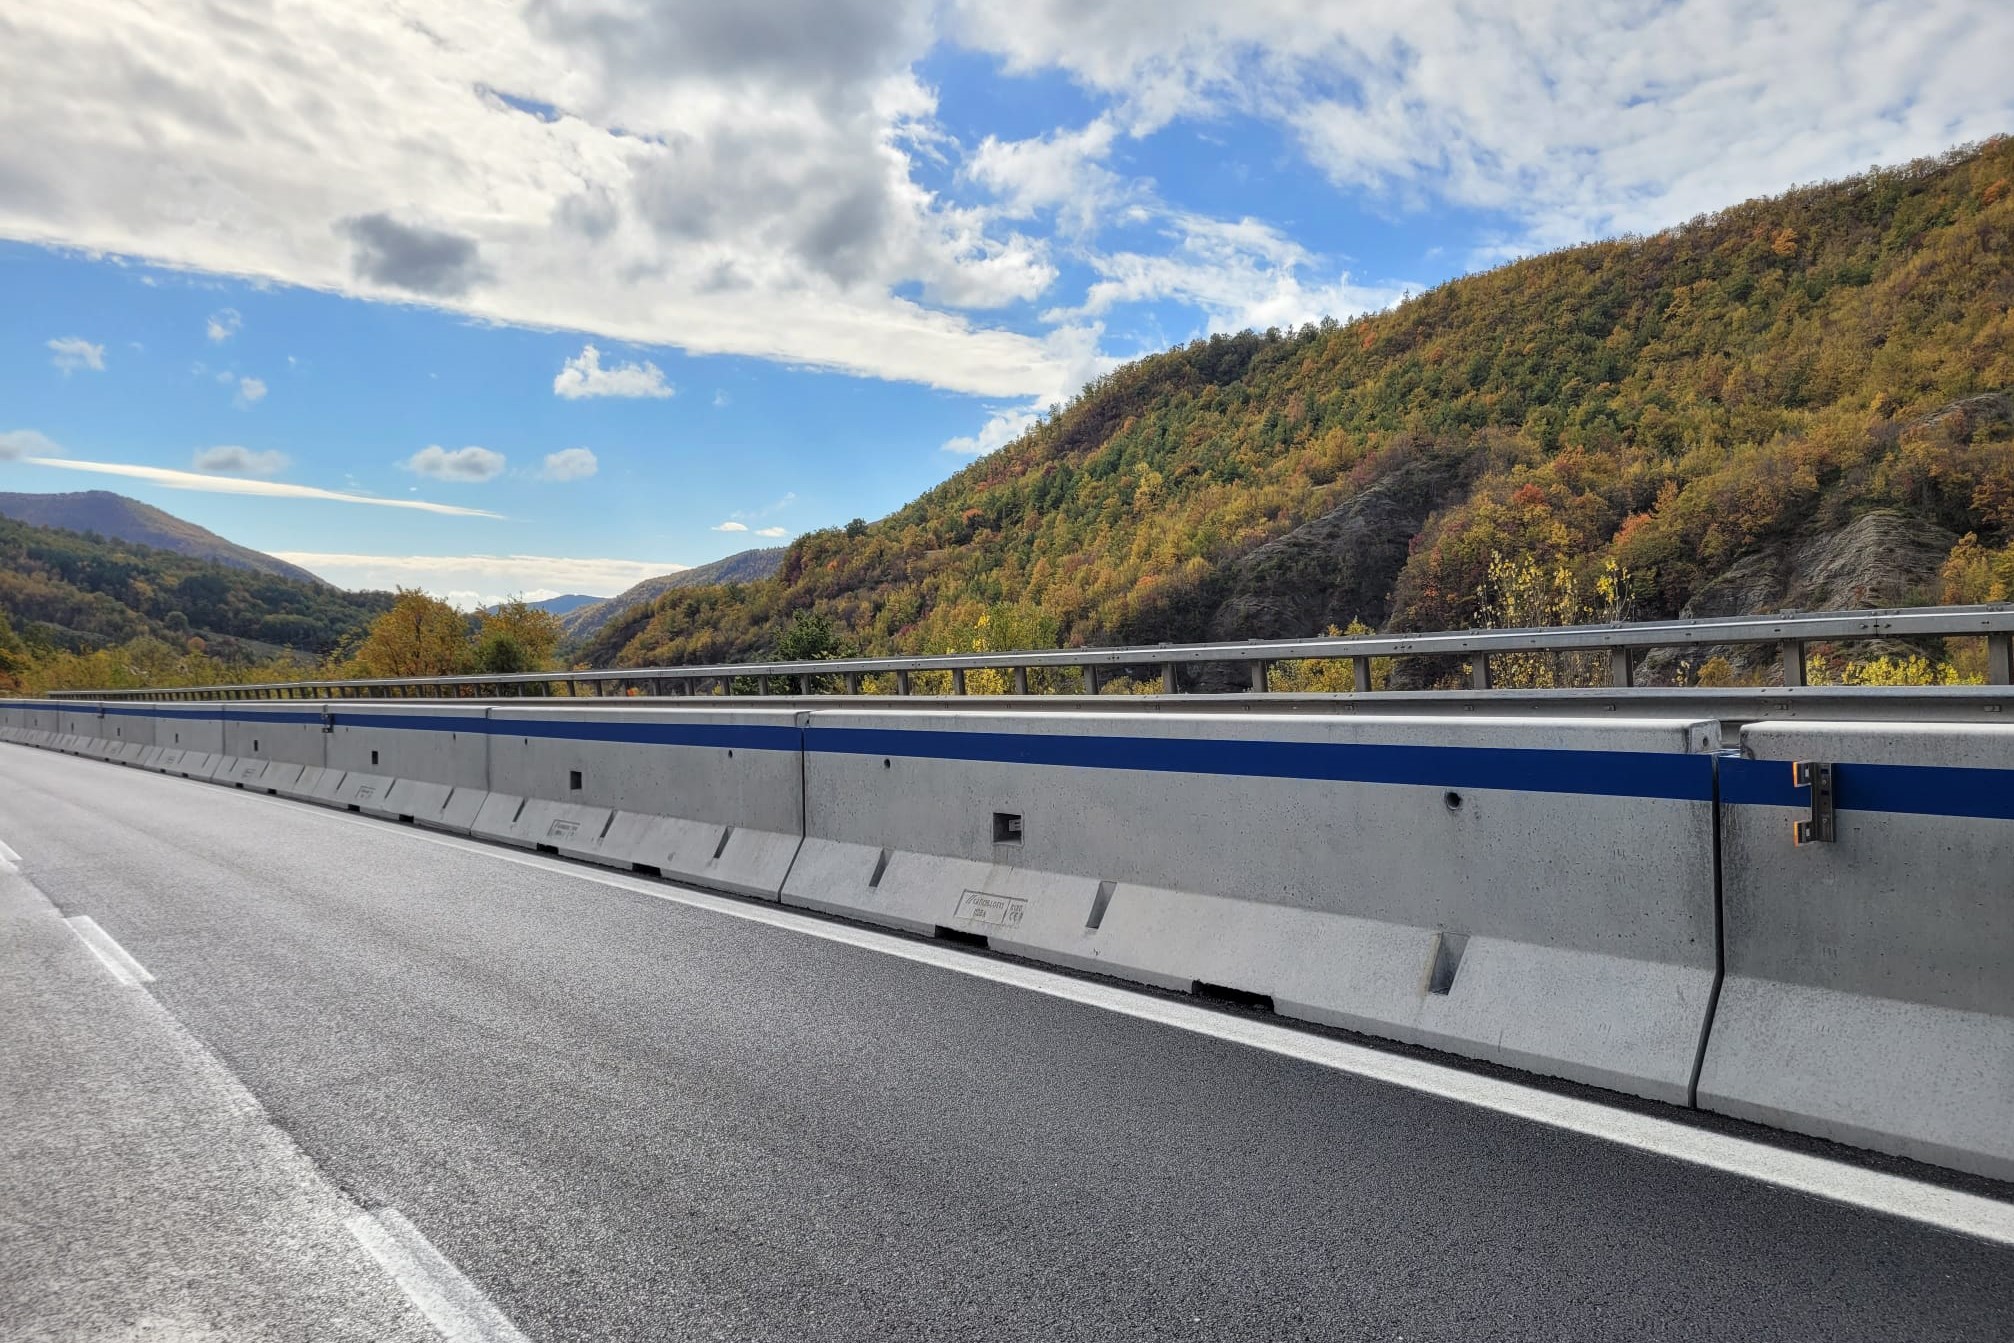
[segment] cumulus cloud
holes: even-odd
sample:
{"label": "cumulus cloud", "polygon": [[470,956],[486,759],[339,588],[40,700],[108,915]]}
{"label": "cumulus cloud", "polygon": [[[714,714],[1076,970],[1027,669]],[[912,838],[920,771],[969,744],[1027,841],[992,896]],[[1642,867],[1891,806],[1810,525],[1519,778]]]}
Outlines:
{"label": "cumulus cloud", "polygon": [[186,471],[135,464],[99,462],[47,456],[25,456],[20,459],[31,465],[127,478],[174,489],[199,492],[338,502],[419,511],[450,516],[497,518],[504,516],[490,511],[416,500],[384,498],[272,481]]}
{"label": "cumulus cloud", "polygon": [[566,361],[553,383],[554,394],[566,399],[601,397],[668,398],[674,395],[674,388],[666,382],[664,372],[654,362],[620,363],[604,368],[600,361],[600,352],[593,344],[587,344],[579,355]]}
{"label": "cumulus cloud", "polygon": [[18,460],[25,458],[56,457],[63,451],[58,444],[36,430],[28,429],[0,431],[0,461]]}
{"label": "cumulus cloud", "polygon": [[261,477],[277,475],[291,464],[285,453],[275,450],[255,451],[239,445],[220,445],[198,450],[191,463],[198,472]]}
{"label": "cumulus cloud", "polygon": [[48,340],[45,345],[52,353],[52,364],[66,375],[79,370],[101,371],[105,370],[104,345],[90,342],[80,337],[63,337]]}
{"label": "cumulus cloud", "polygon": [[399,464],[406,470],[438,480],[466,483],[479,483],[491,480],[502,474],[507,464],[504,455],[482,447],[473,445],[451,450],[435,445],[429,445]]}
{"label": "cumulus cloud", "polygon": [[226,341],[239,332],[242,326],[242,315],[235,309],[226,307],[211,314],[206,322],[206,334],[209,341],[219,343]]}
{"label": "cumulus cloud", "polygon": [[524,594],[528,600],[565,593],[610,597],[643,580],[690,567],[672,562],[511,554],[433,555],[388,555],[318,552],[274,552],[276,557],[300,566],[344,588],[381,589],[414,585],[463,607],[493,605],[513,594]]}
{"label": "cumulus cloud", "polygon": [[979,455],[992,452],[1017,438],[1035,423],[1038,415],[1033,407],[994,411],[979,431],[974,435],[953,437],[942,444],[943,451],[964,455]]}
{"label": "cumulus cloud", "polygon": [[728,533],[744,533],[750,530],[746,523],[735,520],[728,520],[714,526],[711,530]]}
{"label": "cumulus cloud", "polygon": [[598,470],[598,459],[591,450],[581,447],[574,447],[546,455],[539,473],[541,479],[556,482],[567,482],[594,476]]}
{"label": "cumulus cloud", "polygon": [[266,396],[268,390],[266,384],[259,378],[247,376],[239,378],[234,403],[241,409],[248,409]]}
{"label": "cumulus cloud", "polygon": [[755,535],[773,539],[785,537],[791,534],[789,530],[780,526],[771,526],[758,529],[754,533]]}

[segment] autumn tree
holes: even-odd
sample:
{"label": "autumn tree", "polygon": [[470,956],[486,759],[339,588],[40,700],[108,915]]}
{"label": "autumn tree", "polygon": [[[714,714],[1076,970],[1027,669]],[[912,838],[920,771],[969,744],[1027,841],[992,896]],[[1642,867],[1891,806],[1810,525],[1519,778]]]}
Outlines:
{"label": "autumn tree", "polygon": [[473,660],[466,619],[450,605],[417,589],[398,589],[393,608],[378,618],[357,650],[351,669],[363,677],[411,677],[449,675],[467,672]]}
{"label": "autumn tree", "polygon": [[549,670],[565,630],[555,614],[514,597],[482,615],[475,634],[471,656],[476,669],[485,673],[508,674]]}

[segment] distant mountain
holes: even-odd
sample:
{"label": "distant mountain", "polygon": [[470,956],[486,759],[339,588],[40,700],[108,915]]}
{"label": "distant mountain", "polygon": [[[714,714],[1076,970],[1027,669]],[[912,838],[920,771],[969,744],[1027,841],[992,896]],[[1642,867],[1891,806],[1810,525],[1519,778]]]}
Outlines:
{"label": "distant mountain", "polygon": [[[527,603],[532,608],[546,611],[556,616],[562,617],[581,608],[601,602],[605,599],[590,595],[578,594],[564,594],[536,601]],[[494,605],[490,610],[495,610]]]}
{"label": "distant mountain", "polygon": [[142,545],[228,566],[317,586],[331,586],[310,572],[260,552],[237,545],[201,527],[133,499],[106,490],[69,493],[0,493],[0,516],[33,526],[91,533],[108,539]]}
{"label": "distant mountain", "polygon": [[349,593],[318,581],[299,581],[89,533],[33,526],[0,517],[0,613],[29,646],[84,652],[151,636],[181,647],[194,635],[202,638],[212,656],[230,660],[271,657],[282,650],[325,656],[362,631],[393,603],[391,593]]}
{"label": "distant mountain", "polygon": [[717,584],[757,582],[775,575],[785,553],[785,547],[749,549],[707,564],[645,580],[612,598],[559,613],[569,640],[587,640],[617,616],[634,607],[652,602],[666,591]]}

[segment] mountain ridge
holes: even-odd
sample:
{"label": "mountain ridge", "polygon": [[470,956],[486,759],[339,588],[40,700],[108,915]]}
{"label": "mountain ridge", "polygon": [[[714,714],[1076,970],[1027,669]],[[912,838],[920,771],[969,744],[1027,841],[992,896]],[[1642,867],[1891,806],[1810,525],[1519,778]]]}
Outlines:
{"label": "mountain ridge", "polygon": [[236,543],[156,507],[110,491],[93,491],[37,493],[0,492],[0,516],[31,525],[96,535],[299,582],[329,587],[335,586],[304,569]]}

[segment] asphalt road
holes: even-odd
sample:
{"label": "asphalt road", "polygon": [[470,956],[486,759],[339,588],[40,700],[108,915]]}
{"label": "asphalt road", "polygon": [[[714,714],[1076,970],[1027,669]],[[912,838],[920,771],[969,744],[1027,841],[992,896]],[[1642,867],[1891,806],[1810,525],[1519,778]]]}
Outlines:
{"label": "asphalt road", "polygon": [[[227,1068],[329,1183],[360,1208],[397,1208],[532,1340],[697,1339],[1733,1339],[2006,1339],[2014,1335],[2014,1250],[1096,1007],[609,884],[545,859],[528,862],[381,822],[22,748],[0,746],[0,837],[64,916],[90,916],[156,978],[142,988]],[[0,1148],[0,1205],[23,1197],[37,1174]],[[103,1142],[72,1155],[151,1139],[101,1113]],[[365,1327],[301,1334],[277,1321],[270,1337],[377,1337]],[[85,1254],[69,1267],[86,1295],[104,1269]],[[38,1029],[18,1014],[0,1032]]]}

